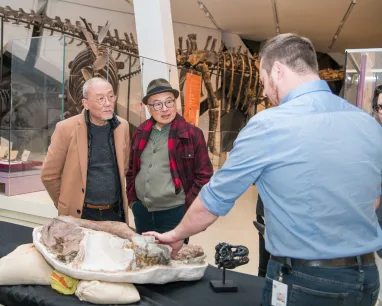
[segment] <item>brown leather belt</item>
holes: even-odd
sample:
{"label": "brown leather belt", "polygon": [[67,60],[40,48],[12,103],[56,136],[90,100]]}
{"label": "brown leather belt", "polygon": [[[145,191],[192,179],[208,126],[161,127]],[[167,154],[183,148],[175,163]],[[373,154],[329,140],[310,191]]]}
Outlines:
{"label": "brown leather belt", "polygon": [[117,206],[118,202],[115,203],[107,205],[94,205],[87,203],[84,204],[85,207],[88,208],[101,210],[105,210],[110,209],[116,206]]}
{"label": "brown leather belt", "polygon": [[[290,258],[290,262],[292,267],[349,267],[358,266],[357,256],[349,257],[332,259],[318,260],[307,260]],[[360,256],[360,264],[365,265],[374,264],[375,260],[374,253],[369,253]],[[271,255],[271,259],[284,264],[288,264],[288,257],[283,257],[275,256]]]}

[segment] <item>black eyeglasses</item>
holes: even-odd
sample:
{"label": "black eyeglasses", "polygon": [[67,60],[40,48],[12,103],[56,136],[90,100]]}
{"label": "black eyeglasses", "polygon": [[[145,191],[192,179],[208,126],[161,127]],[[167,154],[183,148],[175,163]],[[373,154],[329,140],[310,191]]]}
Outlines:
{"label": "black eyeglasses", "polygon": [[373,109],[374,111],[378,113],[382,113],[382,104],[378,104],[374,106]]}
{"label": "black eyeglasses", "polygon": [[163,109],[163,104],[168,108],[173,108],[175,104],[175,99],[170,99],[172,100],[167,100],[163,102],[159,102],[151,104],[147,104],[147,105],[152,107],[154,110],[159,111]]}

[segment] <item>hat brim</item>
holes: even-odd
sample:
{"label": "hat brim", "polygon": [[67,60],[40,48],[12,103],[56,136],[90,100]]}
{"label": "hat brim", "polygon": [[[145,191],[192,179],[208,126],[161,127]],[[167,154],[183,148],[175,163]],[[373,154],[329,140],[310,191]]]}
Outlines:
{"label": "hat brim", "polygon": [[147,104],[147,102],[148,98],[154,95],[166,92],[170,92],[173,93],[176,99],[179,97],[179,91],[175,89],[165,89],[157,91],[156,91],[147,95],[144,97],[143,97],[142,101],[146,106]]}

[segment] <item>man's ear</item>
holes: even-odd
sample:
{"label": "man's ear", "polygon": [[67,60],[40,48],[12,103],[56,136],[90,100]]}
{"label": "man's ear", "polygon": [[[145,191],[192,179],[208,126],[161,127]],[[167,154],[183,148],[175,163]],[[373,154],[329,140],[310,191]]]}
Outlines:
{"label": "man's ear", "polygon": [[152,106],[151,108],[147,103],[145,106],[147,108],[150,115],[153,116],[152,112],[153,112]]}
{"label": "man's ear", "polygon": [[274,75],[277,80],[279,80],[283,78],[284,74],[285,70],[284,72],[285,67],[281,62],[277,61],[275,61],[273,67],[274,71]]}
{"label": "man's ear", "polygon": [[88,110],[88,100],[86,99],[82,99],[82,104],[85,109]]}

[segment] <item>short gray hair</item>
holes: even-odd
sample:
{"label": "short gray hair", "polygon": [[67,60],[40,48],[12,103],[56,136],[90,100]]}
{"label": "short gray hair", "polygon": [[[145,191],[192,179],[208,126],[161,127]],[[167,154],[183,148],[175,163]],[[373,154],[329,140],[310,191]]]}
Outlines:
{"label": "short gray hair", "polygon": [[269,74],[270,74],[275,61],[279,61],[291,69],[298,74],[317,73],[319,71],[316,52],[312,43],[308,38],[299,36],[292,33],[287,33],[278,35],[267,41],[260,52],[261,67]]}
{"label": "short gray hair", "polygon": [[108,81],[99,77],[95,77],[86,81],[83,86],[83,98],[87,99],[88,95],[88,90],[93,86],[97,84],[105,84],[103,83],[111,84]]}

